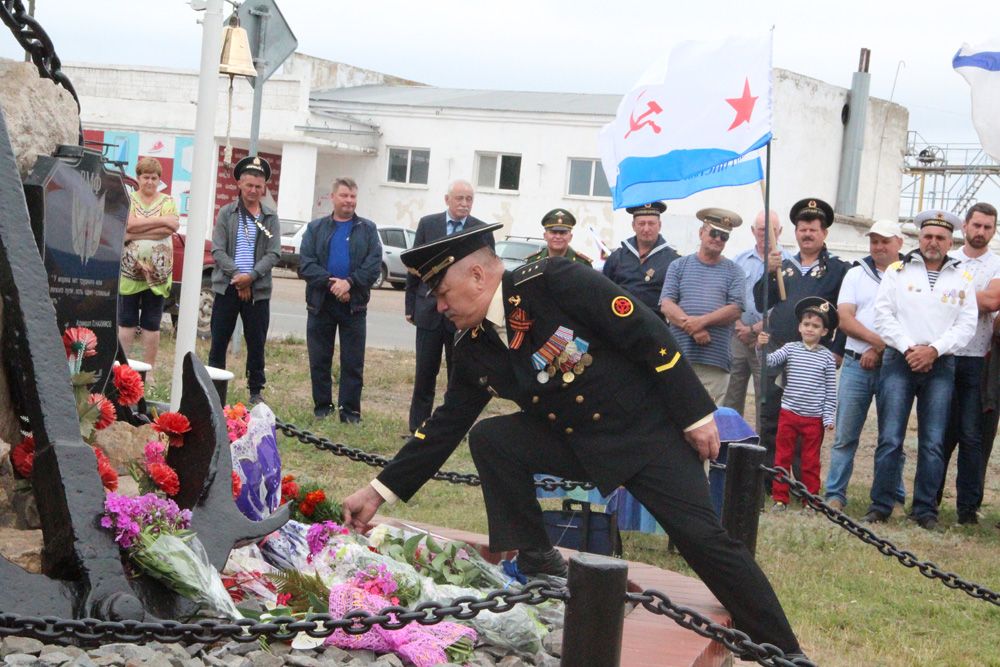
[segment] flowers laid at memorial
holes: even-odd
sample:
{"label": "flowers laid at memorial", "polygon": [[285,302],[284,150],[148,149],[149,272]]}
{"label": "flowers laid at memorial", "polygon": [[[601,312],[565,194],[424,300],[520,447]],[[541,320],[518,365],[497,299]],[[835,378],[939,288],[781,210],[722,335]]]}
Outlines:
{"label": "flowers laid at memorial", "polygon": [[296,482],[295,476],[287,475],[281,479],[281,504],[290,504],[290,515],[292,519],[305,523],[318,523],[326,521],[339,521],[342,514],[342,509],[338,503],[328,498],[324,489],[317,483],[309,481]]}

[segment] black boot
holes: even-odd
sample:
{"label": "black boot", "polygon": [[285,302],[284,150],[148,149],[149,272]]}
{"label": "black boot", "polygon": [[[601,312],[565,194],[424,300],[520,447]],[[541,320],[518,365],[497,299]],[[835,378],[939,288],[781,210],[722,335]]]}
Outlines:
{"label": "black boot", "polygon": [[560,553],[554,548],[544,549],[520,549],[516,561],[520,572],[530,579],[537,578],[542,575],[564,578],[568,577],[568,567]]}

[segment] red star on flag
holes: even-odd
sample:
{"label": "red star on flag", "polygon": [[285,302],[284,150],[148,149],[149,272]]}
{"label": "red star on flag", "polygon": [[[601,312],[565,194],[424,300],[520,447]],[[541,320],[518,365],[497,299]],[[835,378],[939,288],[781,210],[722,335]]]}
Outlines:
{"label": "red star on flag", "polygon": [[745,79],[743,92],[741,98],[726,98],[727,103],[733,107],[737,112],[734,121],[728,129],[731,130],[743,123],[749,123],[751,118],[755,103],[758,97],[751,96],[748,79]]}

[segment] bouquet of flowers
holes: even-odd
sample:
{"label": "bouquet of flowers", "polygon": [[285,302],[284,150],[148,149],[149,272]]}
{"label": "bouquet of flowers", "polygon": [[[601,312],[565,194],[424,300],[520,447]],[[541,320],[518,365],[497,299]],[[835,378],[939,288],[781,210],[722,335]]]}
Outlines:
{"label": "bouquet of flowers", "polygon": [[104,514],[100,521],[102,528],[114,531],[116,544],[127,551],[132,563],[148,575],[160,581],[180,595],[198,603],[203,611],[214,616],[232,619],[241,617],[216,570],[210,564],[204,549],[193,533],[189,531],[191,516],[190,510],[180,510],[174,502],[149,494],[134,498],[111,492],[106,497]]}
{"label": "bouquet of flowers", "polygon": [[320,485],[310,481],[296,482],[294,475],[287,475],[281,479],[281,504],[290,503],[290,518],[303,523],[317,523],[340,520],[343,510],[339,504],[329,499]]}

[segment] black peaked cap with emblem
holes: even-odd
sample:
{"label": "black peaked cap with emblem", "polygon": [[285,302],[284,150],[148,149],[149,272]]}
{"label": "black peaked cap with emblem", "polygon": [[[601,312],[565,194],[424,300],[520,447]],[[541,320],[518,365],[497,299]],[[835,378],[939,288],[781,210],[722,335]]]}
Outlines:
{"label": "black peaked cap with emblem", "polygon": [[820,199],[814,198],[806,198],[795,203],[790,210],[790,219],[793,225],[799,221],[804,220],[808,220],[819,219],[824,228],[828,228],[833,224],[834,218],[834,209],[826,202]]}
{"label": "black peaked cap with emblem", "polygon": [[263,176],[265,181],[269,181],[271,174],[271,168],[267,160],[258,156],[247,156],[239,161],[233,168],[233,176],[235,180],[239,180],[242,174],[246,173]]}
{"label": "black peaked cap with emblem", "polygon": [[634,216],[649,215],[653,215],[658,216],[666,211],[667,207],[666,204],[661,201],[657,201],[626,208],[627,213]]}
{"label": "black peaked cap with emblem", "polygon": [[814,313],[818,315],[823,319],[828,330],[827,337],[831,337],[839,325],[839,316],[836,307],[828,300],[818,296],[810,296],[802,299],[795,304],[795,313],[796,317],[800,322],[805,313]]}
{"label": "black peaked cap with emblem", "polygon": [[439,283],[450,266],[472,253],[484,247],[493,246],[493,232],[503,226],[500,222],[488,225],[472,227],[461,232],[443,237],[402,252],[400,258],[408,271],[433,288]]}

